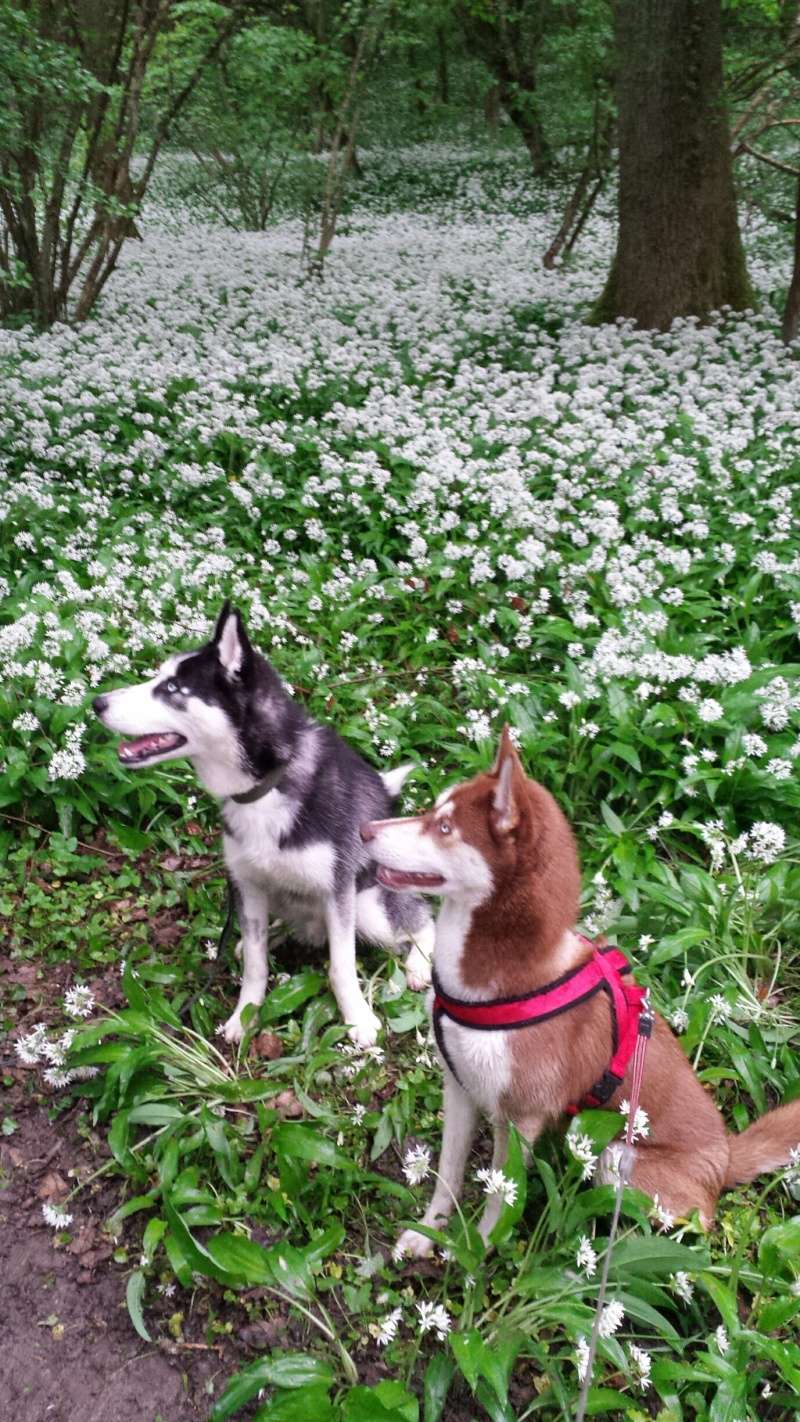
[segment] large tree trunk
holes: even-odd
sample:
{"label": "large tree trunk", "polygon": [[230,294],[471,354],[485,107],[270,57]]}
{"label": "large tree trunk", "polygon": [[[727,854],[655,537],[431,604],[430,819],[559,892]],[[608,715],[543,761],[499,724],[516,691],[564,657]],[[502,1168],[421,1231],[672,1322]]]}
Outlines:
{"label": "large tree trunk", "polygon": [[607,284],[595,311],[595,320],[629,317],[645,328],[666,329],[676,317],[693,315],[702,319],[725,304],[739,311],[753,303],[737,221],[727,118],[723,104],[722,47],[720,0],[616,0],[620,171],[618,247]]}

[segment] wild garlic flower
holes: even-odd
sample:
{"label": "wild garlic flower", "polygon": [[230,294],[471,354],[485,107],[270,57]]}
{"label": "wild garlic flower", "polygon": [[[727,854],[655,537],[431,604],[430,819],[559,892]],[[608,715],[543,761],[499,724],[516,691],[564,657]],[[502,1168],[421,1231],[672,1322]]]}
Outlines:
{"label": "wild garlic flower", "polygon": [[598,1259],[597,1254],[588,1237],[581,1235],[576,1256],[577,1267],[584,1270],[588,1278],[592,1278],[596,1272]]}
{"label": "wild garlic flower", "polygon": [[587,1134],[569,1135],[566,1138],[567,1145],[574,1158],[583,1165],[582,1180],[586,1181],[592,1176],[597,1164],[597,1158],[591,1138]]}
{"label": "wild garlic flower", "polygon": [[63,1206],[44,1203],[42,1206],[42,1215],[46,1224],[48,1224],[51,1228],[61,1230],[65,1229],[73,1222],[73,1217]]}
{"label": "wild garlic flower", "polygon": [[608,1338],[618,1331],[624,1320],[625,1315],[623,1306],[618,1300],[612,1300],[602,1309],[598,1327],[598,1333],[601,1338]]}
{"label": "wild garlic flower", "polygon": [[688,1273],[684,1271],[680,1271],[670,1276],[669,1283],[671,1288],[675,1294],[685,1302],[691,1302],[694,1295],[694,1285]]}
{"label": "wild garlic flower", "polygon": [[433,1330],[441,1342],[446,1338],[452,1327],[452,1322],[449,1315],[443,1306],[429,1301],[424,1301],[416,1305],[419,1321],[419,1328],[421,1336]]}
{"label": "wild garlic flower", "polygon": [[68,1015],[77,1018],[88,1018],[94,1010],[95,1002],[94,995],[89,987],[83,984],[76,984],[66,992],[64,1000],[64,1007]]}
{"label": "wild garlic flower", "polygon": [[631,1365],[632,1379],[642,1392],[646,1391],[651,1385],[651,1377],[652,1359],[650,1354],[633,1344],[629,1344],[628,1349]]}
{"label": "wild garlic flower", "polygon": [[402,1169],[408,1184],[413,1187],[418,1185],[427,1178],[431,1169],[431,1151],[426,1145],[416,1145],[409,1148],[404,1158]]}
{"label": "wild garlic flower", "polygon": [[376,1340],[381,1347],[386,1347],[394,1341],[402,1318],[402,1311],[401,1307],[396,1307],[381,1320],[376,1335]]}
{"label": "wild garlic flower", "polygon": [[476,1180],[483,1185],[484,1191],[489,1196],[497,1195],[501,1196],[504,1202],[509,1205],[513,1205],[516,1200],[518,1191],[516,1182],[507,1177],[501,1170],[483,1168],[476,1172]]}

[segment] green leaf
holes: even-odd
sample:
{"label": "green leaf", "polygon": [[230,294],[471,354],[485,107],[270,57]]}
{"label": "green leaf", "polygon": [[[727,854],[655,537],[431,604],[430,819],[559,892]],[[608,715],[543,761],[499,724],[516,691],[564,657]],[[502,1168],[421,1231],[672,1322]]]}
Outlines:
{"label": "green leaf", "polygon": [[344,1398],[342,1406],[342,1422],[418,1422],[419,1414],[418,1400],[400,1383],[395,1381],[382,1381],[372,1388],[361,1386],[353,1387]]}
{"label": "green leaf", "polygon": [[601,815],[606,825],[613,834],[620,836],[625,833],[625,827],[622,820],[619,817],[611,808],[607,801],[602,801],[600,807]]}
{"label": "green leaf", "polygon": [[434,1355],[429,1361],[424,1375],[423,1392],[424,1422],[439,1422],[447,1397],[455,1368],[454,1362],[446,1353],[442,1352]]}
{"label": "green leaf", "polygon": [[633,746],[620,741],[614,741],[608,747],[609,754],[614,755],[622,759],[636,771],[641,772],[641,762],[638,754]]}
{"label": "green leaf", "polygon": [[276,1020],[293,1012],[307,1000],[324,990],[327,982],[321,973],[310,971],[305,971],[294,976],[287,982],[276,986],[268,995],[259,1012],[259,1022],[265,1024]]}
{"label": "green leaf", "polygon": [[195,1239],[179,1213],[172,1204],[170,1198],[164,1197],[164,1208],[170,1230],[176,1240],[191,1270],[205,1276],[213,1278],[219,1282],[229,1284],[234,1281],[225,1269],[220,1266],[207,1249]]}
{"label": "green leaf", "polygon": [[641,1274],[646,1278],[664,1276],[681,1271],[692,1273],[708,1267],[708,1251],[703,1245],[687,1246],[658,1235],[645,1236],[631,1236],[615,1244],[610,1268],[612,1272],[619,1275]]}
{"label": "green leaf", "polygon": [[281,1390],[264,1406],[255,1413],[254,1422],[334,1422],[334,1407],[329,1397],[327,1388],[319,1386],[306,1386],[293,1391]]}
{"label": "green leaf", "polygon": [[142,1305],[146,1284],[145,1274],[138,1270],[129,1276],[126,1291],[126,1300],[128,1309],[134,1328],[144,1341],[151,1342],[151,1337],[145,1325],[142,1312]]}
{"label": "green leaf", "polygon": [[302,1124],[283,1122],[272,1133],[272,1144],[276,1154],[334,1167],[352,1172],[356,1168],[354,1162],[337,1149],[335,1145],[317,1130]]}
{"label": "green leaf", "polygon": [[128,1113],[128,1119],[130,1123],[160,1126],[187,1119],[184,1112],[179,1108],[168,1103],[160,1102],[149,1102],[132,1108]]}
{"label": "green leaf", "polygon": [[780,1224],[775,1225],[766,1230],[759,1244],[759,1265],[767,1278],[774,1278],[790,1266],[796,1266],[800,1261],[800,1216],[796,1216]]}
{"label": "green leaf", "polygon": [[[327,1391],[333,1383],[334,1375],[331,1365],[306,1353],[281,1356],[270,1355],[256,1360],[229,1380],[211,1412],[208,1422],[223,1422],[243,1407],[265,1387],[272,1386],[288,1389],[301,1389],[312,1387],[316,1394],[321,1387]],[[309,1422],[313,1422],[315,1414],[309,1412]]]}
{"label": "green leaf", "polygon": [[241,1286],[275,1285],[275,1275],[269,1252],[256,1242],[240,1234],[225,1232],[211,1237],[207,1243],[208,1254],[222,1272]]}

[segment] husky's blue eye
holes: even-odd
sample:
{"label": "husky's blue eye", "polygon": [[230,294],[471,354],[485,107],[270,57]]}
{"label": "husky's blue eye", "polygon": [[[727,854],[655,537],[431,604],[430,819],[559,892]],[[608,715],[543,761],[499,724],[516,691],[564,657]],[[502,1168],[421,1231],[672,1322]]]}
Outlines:
{"label": "husky's blue eye", "polygon": [[167,681],[165,689],[168,694],[174,694],[178,692],[179,688],[177,682],[172,679]]}

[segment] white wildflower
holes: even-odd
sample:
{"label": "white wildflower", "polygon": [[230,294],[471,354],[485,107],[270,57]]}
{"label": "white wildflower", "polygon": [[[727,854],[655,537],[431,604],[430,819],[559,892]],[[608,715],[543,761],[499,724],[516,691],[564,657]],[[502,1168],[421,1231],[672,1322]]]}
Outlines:
{"label": "white wildflower", "polygon": [[77,1018],[88,1018],[95,1008],[95,998],[90,988],[83,984],[76,984],[65,993],[64,1004],[65,1011],[71,1016]]}
{"label": "white wildflower", "polygon": [[476,1172],[476,1180],[483,1185],[484,1191],[487,1195],[500,1195],[506,1204],[514,1205],[517,1195],[517,1184],[505,1175],[502,1171],[484,1168]]}
{"label": "white wildflower", "polygon": [[643,1393],[651,1384],[651,1375],[652,1359],[650,1354],[631,1343],[628,1347],[634,1381]]}
{"label": "white wildflower", "polygon": [[624,1308],[618,1300],[613,1300],[605,1305],[601,1312],[598,1327],[598,1333],[600,1338],[608,1338],[618,1331],[624,1320]]}
{"label": "white wildflower", "polygon": [[679,1271],[671,1276],[669,1282],[674,1293],[685,1302],[690,1302],[694,1295],[694,1286],[688,1273],[684,1271]]}
{"label": "white wildflower", "polygon": [[385,1347],[394,1341],[400,1323],[402,1319],[402,1311],[401,1307],[396,1307],[381,1320],[376,1336],[376,1340],[380,1346]]}
{"label": "white wildflower", "polygon": [[430,1172],[431,1166],[431,1151],[426,1145],[415,1145],[408,1150],[404,1158],[402,1169],[408,1184],[412,1186],[416,1186],[426,1179]]}
{"label": "white wildflower", "polygon": [[73,1222],[73,1216],[65,1210],[64,1206],[45,1203],[42,1206],[42,1213],[45,1223],[55,1229],[65,1229]]}
{"label": "white wildflower", "polygon": [[428,1301],[424,1301],[416,1305],[419,1321],[419,1328],[422,1336],[433,1330],[441,1342],[446,1338],[451,1329],[451,1318],[443,1306]]}
{"label": "white wildflower", "polygon": [[584,1181],[589,1179],[594,1172],[597,1162],[597,1157],[594,1151],[594,1145],[590,1137],[585,1134],[572,1135],[568,1134],[566,1138],[568,1147],[572,1155],[583,1166],[582,1177]]}
{"label": "white wildflower", "polygon": [[598,1258],[597,1254],[587,1236],[581,1236],[579,1243],[579,1247],[576,1256],[576,1263],[578,1268],[583,1269],[589,1278],[593,1277],[596,1271]]}

